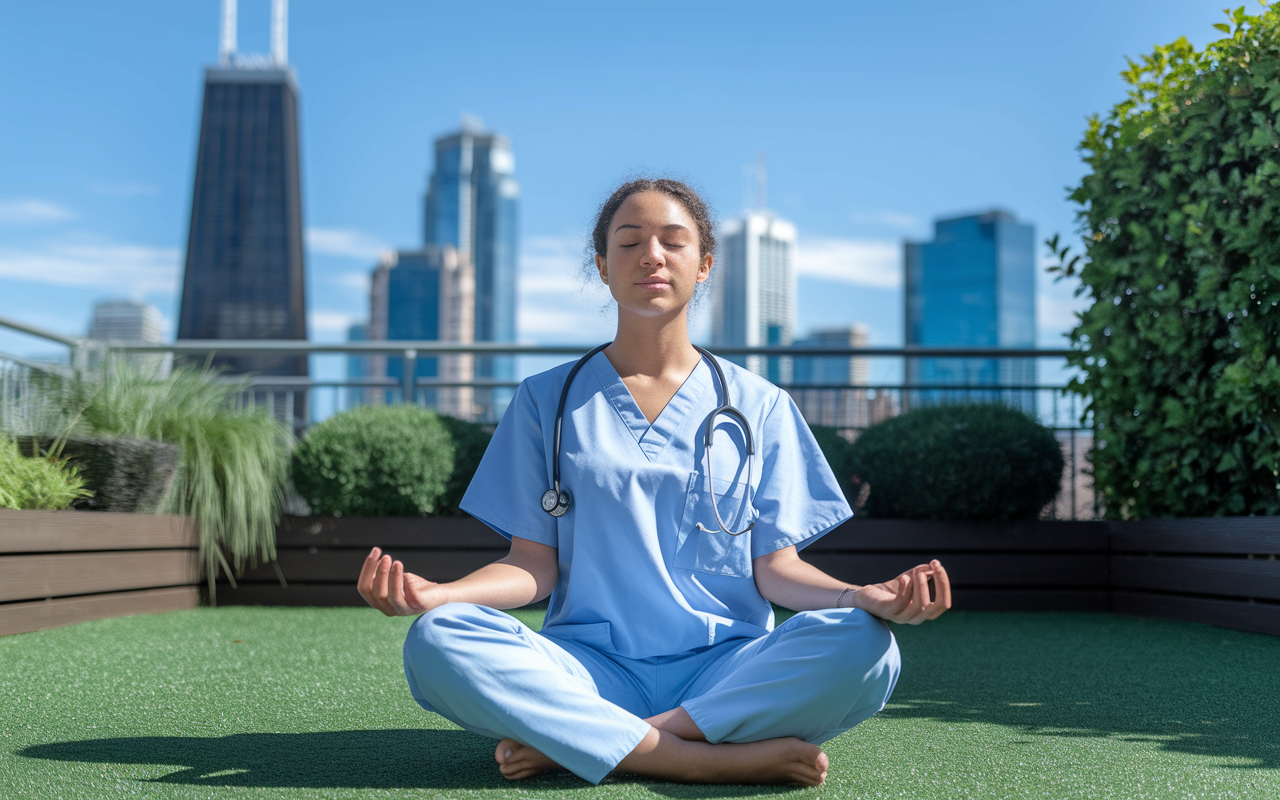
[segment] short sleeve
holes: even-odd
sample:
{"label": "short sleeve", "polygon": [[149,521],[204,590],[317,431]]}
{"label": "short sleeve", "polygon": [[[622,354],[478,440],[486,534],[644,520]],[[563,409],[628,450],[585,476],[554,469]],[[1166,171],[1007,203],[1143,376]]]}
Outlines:
{"label": "short sleeve", "polygon": [[753,503],[759,516],[751,534],[752,559],[794,544],[799,550],[854,515],[826,459],[802,416],[789,395],[780,391],[777,401],[765,418],[755,438],[761,459],[760,479]]}
{"label": "short sleeve", "polygon": [[460,508],[478,519],[508,539],[514,536],[555,547],[558,541],[556,520],[541,509],[541,497],[550,486],[547,450],[538,407],[527,381],[521,384],[503,416],[461,501]]}

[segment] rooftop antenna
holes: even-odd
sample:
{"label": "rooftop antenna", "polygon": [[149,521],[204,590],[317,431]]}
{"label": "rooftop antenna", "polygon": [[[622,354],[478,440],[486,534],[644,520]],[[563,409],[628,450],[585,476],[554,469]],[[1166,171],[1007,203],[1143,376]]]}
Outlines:
{"label": "rooftop antenna", "polygon": [[[272,10],[270,34],[271,38],[271,62],[274,67],[284,67],[288,63],[287,48],[287,19],[288,15],[287,6],[287,0],[272,0]],[[234,6],[235,0],[229,0]]]}
{"label": "rooftop antenna", "polygon": [[767,158],[764,151],[758,151],[754,171],[756,187],[756,204],[757,210],[762,212],[767,209]]}
{"label": "rooftop antenna", "polygon": [[237,0],[222,0],[221,30],[219,52],[219,63],[224,67],[230,66],[237,49]]}

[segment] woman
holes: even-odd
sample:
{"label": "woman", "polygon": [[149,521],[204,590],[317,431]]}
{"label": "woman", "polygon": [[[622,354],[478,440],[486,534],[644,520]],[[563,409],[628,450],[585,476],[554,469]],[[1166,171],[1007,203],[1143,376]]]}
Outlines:
{"label": "woman", "polygon": [[[611,344],[584,360],[572,380],[568,363],[522,382],[462,502],[462,508],[511,540],[508,556],[453,583],[436,584],[404,571],[403,565],[375,548],[364,563],[358,590],[371,605],[389,615],[419,614],[405,643],[405,672],[416,702],[465,728],[500,740],[494,755],[505,778],[521,779],[559,765],[595,784],[614,769],[677,782],[822,784],[829,762],[818,745],[882,709],[900,670],[896,643],[882,620],[915,624],[938,616],[950,606],[949,582],[940,562],[921,565],[886,583],[851,587],[799,559],[796,551],[853,515],[796,407],[782,390],[729,362],[712,363],[690,343],[686,324],[690,300],[713,266],[714,235],[707,207],[690,188],[674,180],[639,180],[620,187],[600,209],[593,235],[596,269],[618,304],[617,335]],[[551,598],[541,634],[499,612]],[[770,602],[801,612],[774,629]],[[562,392],[564,396],[558,466],[555,443]],[[731,398],[741,415],[712,413]],[[709,421],[715,431],[708,452],[704,427]]]}

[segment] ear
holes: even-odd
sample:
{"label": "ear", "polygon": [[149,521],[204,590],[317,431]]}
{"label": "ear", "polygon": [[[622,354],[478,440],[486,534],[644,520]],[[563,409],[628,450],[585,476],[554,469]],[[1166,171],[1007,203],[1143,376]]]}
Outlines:
{"label": "ear", "polygon": [[608,272],[606,259],[598,254],[594,257],[599,276],[604,284],[608,285]]}
{"label": "ear", "polygon": [[705,282],[709,277],[710,271],[713,265],[713,257],[710,253],[703,257],[695,282],[700,283]]}

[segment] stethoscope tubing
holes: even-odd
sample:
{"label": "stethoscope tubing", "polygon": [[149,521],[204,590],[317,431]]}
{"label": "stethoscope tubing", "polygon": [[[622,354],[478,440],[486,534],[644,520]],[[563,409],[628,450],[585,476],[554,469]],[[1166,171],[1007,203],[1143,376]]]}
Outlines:
{"label": "stethoscope tubing", "polygon": [[[744,414],[732,405],[726,377],[721,367],[710,352],[699,346],[692,345],[712,368],[719,385],[722,402],[708,417],[704,432],[704,450],[707,463],[707,473],[711,503],[720,531],[713,531],[699,522],[696,527],[703,532],[722,532],[732,536],[739,536],[751,530],[755,524],[754,518],[742,531],[731,531],[722,518],[715,500],[711,452],[716,419],[723,414],[736,420],[743,429],[748,458],[748,473],[741,511],[749,508],[754,477],[755,444],[751,427]],[[572,381],[585,363],[612,343],[608,342],[594,348],[575,363],[565,380],[559,400],[554,422],[553,439],[552,489],[543,494],[542,508],[554,517],[564,516],[572,502],[571,495],[560,486],[560,454],[564,411]]]}

